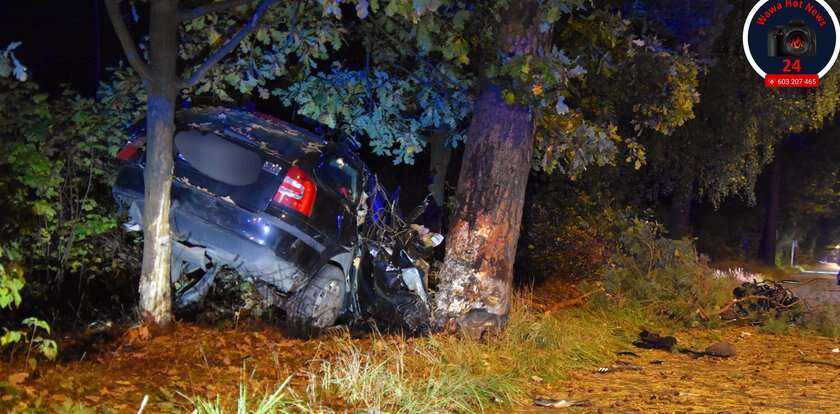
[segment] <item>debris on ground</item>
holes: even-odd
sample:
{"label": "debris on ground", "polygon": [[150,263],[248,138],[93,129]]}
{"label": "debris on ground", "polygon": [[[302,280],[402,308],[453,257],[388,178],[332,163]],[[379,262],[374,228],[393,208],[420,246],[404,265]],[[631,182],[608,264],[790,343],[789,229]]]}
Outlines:
{"label": "debris on ground", "polygon": [[633,345],[645,349],[656,349],[669,351],[669,352],[673,350],[677,343],[676,337],[670,336],[661,336],[655,333],[651,333],[645,330],[639,334],[639,339],[633,342]]}
{"label": "debris on ground", "polygon": [[597,373],[604,374],[618,371],[627,370],[633,370],[638,371],[643,369],[642,366],[630,363],[630,362],[618,360],[614,364],[609,367],[602,367],[597,369]]}
{"label": "debris on ground", "polygon": [[539,407],[554,408],[584,407],[591,406],[592,404],[590,400],[560,400],[554,399],[536,398],[534,401],[534,405]]}
{"label": "debris on ground", "polygon": [[[840,385],[840,366],[840,357],[828,351],[839,345],[833,338],[792,335],[776,335],[764,333],[757,327],[727,326],[711,330],[688,330],[678,334],[680,344],[711,344],[723,340],[736,348],[738,356],[731,358],[711,358],[707,361],[688,358],[683,354],[651,350],[637,351],[642,357],[630,361],[646,367],[642,371],[628,370],[612,373],[607,376],[595,375],[588,369],[575,370],[566,381],[556,386],[564,392],[563,397],[584,398],[592,401],[591,408],[575,409],[584,412],[625,413],[795,413],[837,412],[836,390]],[[802,355],[812,358],[814,362],[802,361]]]}
{"label": "debris on ground", "polygon": [[[671,352],[676,351],[683,354],[688,354],[697,358],[705,356],[723,357],[724,358],[735,356],[735,348],[730,344],[726,342],[718,342],[709,346],[702,352],[683,347],[677,348],[677,339],[672,336],[664,336],[646,331],[642,331],[639,335],[639,339],[633,342],[633,345],[645,349],[654,349],[663,350]],[[631,352],[619,352],[618,355],[629,355],[638,356]],[[600,368],[597,372],[602,373],[610,372],[608,368]]]}
{"label": "debris on ground", "polygon": [[733,320],[737,319],[746,320],[762,320],[773,312],[777,316],[782,313],[791,311],[801,305],[800,299],[790,290],[779,283],[771,281],[760,282],[754,281],[744,283],[733,290],[734,299],[717,313],[724,319]]}
{"label": "debris on ground", "polygon": [[633,352],[627,351],[619,351],[621,352],[617,352],[616,355],[623,356],[625,356],[640,357],[639,355]]}
{"label": "debris on ground", "polygon": [[808,364],[822,365],[829,366],[837,368],[840,368],[840,363],[829,361],[809,358],[805,358],[804,356],[800,358],[800,362]]}
{"label": "debris on ground", "polygon": [[727,358],[735,356],[736,354],[735,348],[727,342],[719,342],[709,346],[705,350],[705,354],[711,356]]}

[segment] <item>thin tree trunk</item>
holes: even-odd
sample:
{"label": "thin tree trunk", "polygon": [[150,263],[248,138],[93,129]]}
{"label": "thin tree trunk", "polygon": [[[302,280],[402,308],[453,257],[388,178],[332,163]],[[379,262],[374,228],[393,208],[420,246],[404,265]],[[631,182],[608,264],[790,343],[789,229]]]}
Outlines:
{"label": "thin tree trunk", "polygon": [[434,132],[430,139],[430,171],[431,181],[429,184],[428,189],[435,203],[438,208],[437,215],[433,218],[433,222],[427,224],[432,231],[439,232],[443,232],[444,227],[445,207],[445,187],[447,174],[452,152],[451,147],[445,144],[448,136],[448,131],[444,130],[440,130]]}
{"label": "thin tree trunk", "polygon": [[[521,105],[508,105],[502,100],[501,88],[485,81],[474,107],[458,183],[458,205],[448,239],[445,259],[441,272],[441,279],[436,297],[434,321],[436,328],[476,335],[503,327],[506,322],[511,302],[513,267],[533,149],[534,120],[528,107]],[[539,32],[536,1],[512,2],[501,28],[499,49],[511,55],[536,54],[551,34]]]}
{"label": "thin tree trunk", "polygon": [[781,161],[778,157],[771,163],[765,217],[761,240],[759,248],[759,258],[765,263],[769,265],[775,265],[776,247],[777,242],[776,238],[780,200],[781,179],[782,175],[781,166]]}
{"label": "thin tree trunk", "polygon": [[147,144],[145,174],[144,233],[144,246],[142,268],[139,290],[140,298],[139,308],[143,322],[165,328],[172,321],[171,308],[170,265],[171,255],[170,230],[170,195],[173,166],[173,144],[175,100],[177,91],[177,77],[176,72],[178,9],[177,0],[152,0],[150,7],[150,75],[148,85]]}
{"label": "thin tree trunk", "polygon": [[668,224],[669,237],[673,239],[680,239],[691,236],[691,210],[693,199],[693,194],[694,188],[689,182],[688,184],[681,184],[676,187],[673,193],[670,208]]}

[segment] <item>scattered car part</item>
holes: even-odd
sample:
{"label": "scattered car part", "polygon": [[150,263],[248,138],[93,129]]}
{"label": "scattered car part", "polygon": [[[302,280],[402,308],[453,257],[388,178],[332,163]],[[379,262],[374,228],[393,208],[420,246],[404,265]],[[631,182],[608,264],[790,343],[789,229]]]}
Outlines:
{"label": "scattered car part", "polygon": [[639,339],[633,342],[632,344],[640,348],[665,350],[671,352],[675,347],[677,343],[677,339],[672,336],[661,336],[655,333],[651,333],[645,330],[639,333]]}
{"label": "scattered car part", "polygon": [[624,361],[619,360],[609,367],[601,367],[596,370],[597,373],[602,374],[625,370],[629,370],[638,371],[643,370],[642,366],[634,364]]}
{"label": "scattered car part", "polygon": [[556,399],[540,398],[536,398],[534,401],[534,405],[539,407],[554,408],[586,407],[592,405],[591,400],[566,400],[564,399],[560,400]]}
{"label": "scattered car part", "polygon": [[718,342],[707,347],[704,352],[706,355],[710,356],[726,358],[732,357],[736,355],[735,347],[726,342]]}

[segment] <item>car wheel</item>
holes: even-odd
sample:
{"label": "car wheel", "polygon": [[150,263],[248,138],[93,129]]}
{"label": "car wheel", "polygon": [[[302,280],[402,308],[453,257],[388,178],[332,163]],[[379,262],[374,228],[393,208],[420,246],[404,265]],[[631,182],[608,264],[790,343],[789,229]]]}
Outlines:
{"label": "car wheel", "polygon": [[337,267],[333,265],[326,265],[311,279],[307,285],[292,296],[286,304],[287,325],[292,334],[299,337],[311,337],[317,335],[323,329],[335,324],[343,309],[346,293],[346,284],[343,272]]}

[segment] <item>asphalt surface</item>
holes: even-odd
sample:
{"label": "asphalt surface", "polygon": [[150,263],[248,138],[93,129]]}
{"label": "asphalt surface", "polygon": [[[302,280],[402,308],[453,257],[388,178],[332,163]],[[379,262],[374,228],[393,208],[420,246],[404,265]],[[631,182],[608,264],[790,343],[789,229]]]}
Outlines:
{"label": "asphalt surface", "polygon": [[793,275],[783,282],[785,286],[792,290],[797,296],[803,299],[810,304],[816,304],[830,302],[840,302],[840,287],[837,283],[837,273],[840,272],[840,266],[833,264],[823,264],[813,269],[807,270],[806,272]]}

